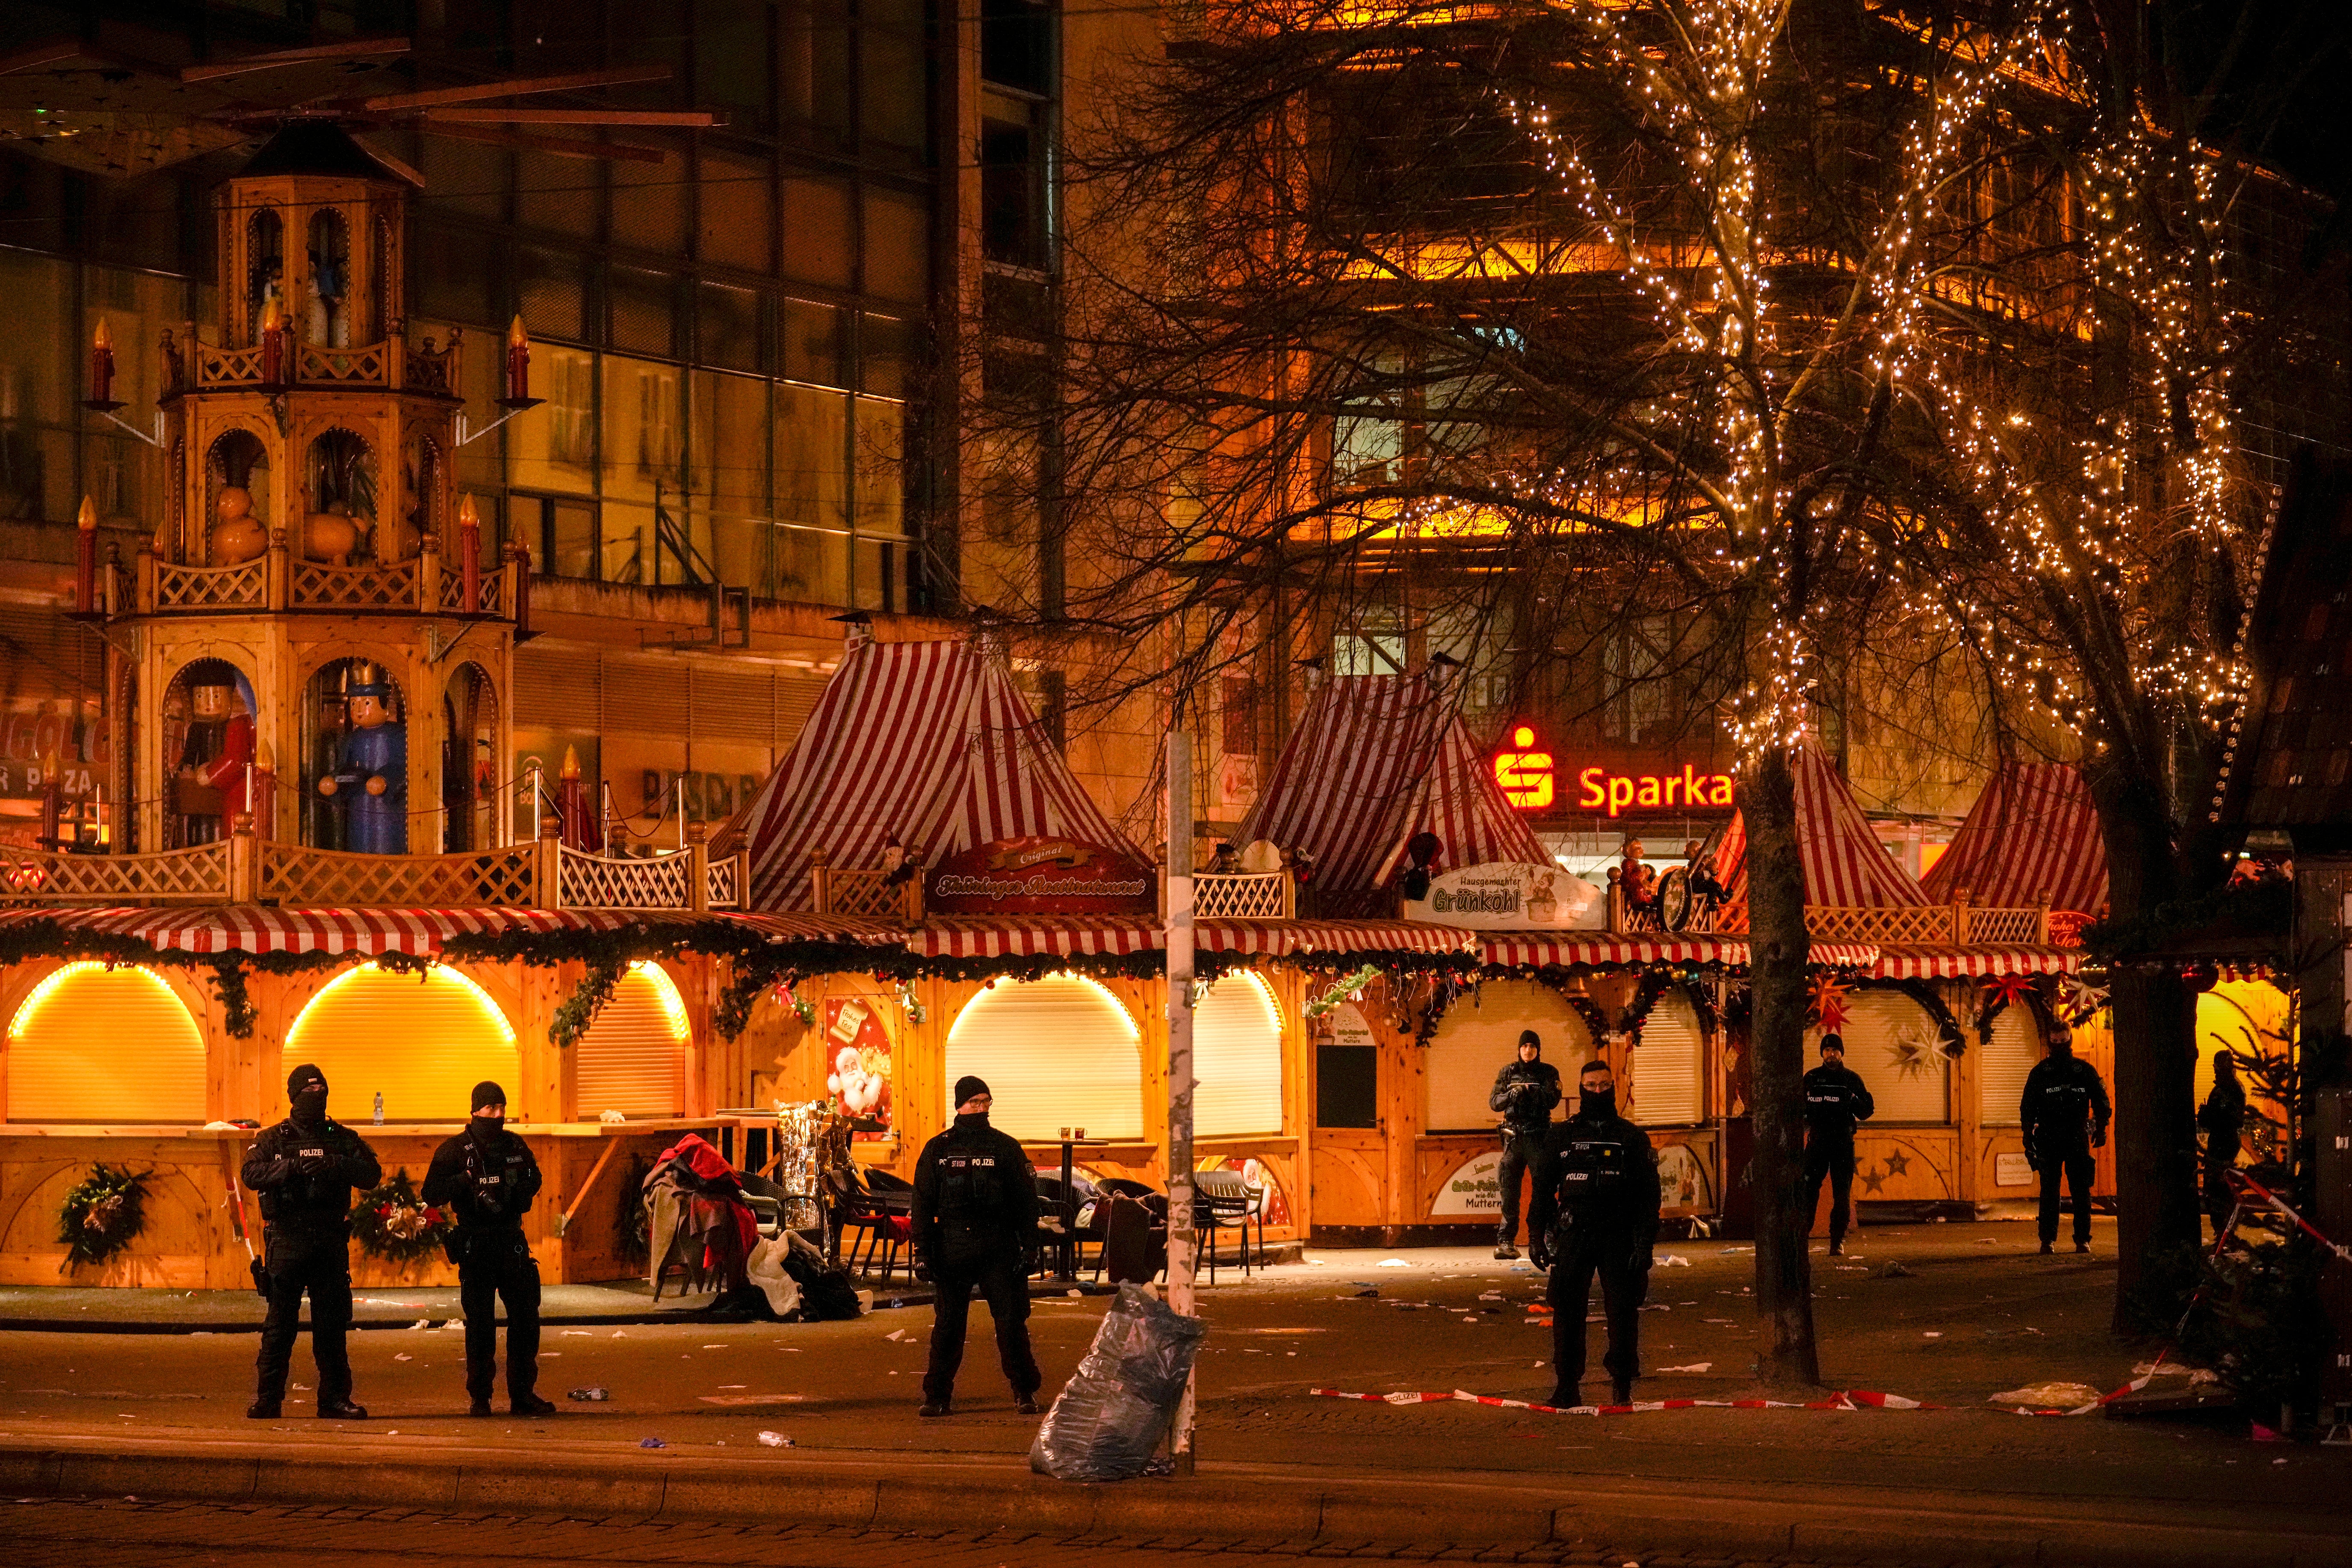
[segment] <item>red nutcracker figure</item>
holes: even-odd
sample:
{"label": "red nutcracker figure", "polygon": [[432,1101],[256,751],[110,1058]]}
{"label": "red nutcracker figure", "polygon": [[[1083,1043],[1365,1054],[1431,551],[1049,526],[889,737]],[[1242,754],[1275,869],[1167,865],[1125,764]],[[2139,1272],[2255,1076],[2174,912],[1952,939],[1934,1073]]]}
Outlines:
{"label": "red nutcracker figure", "polygon": [[231,684],[194,687],[191,695],[192,718],[180,757],[178,797],[184,820],[184,841],[190,846],[215,842],[223,834],[227,819],[249,810],[249,765],[254,760],[255,734],[252,718],[240,691]]}
{"label": "red nutcracker figure", "polygon": [[284,312],[278,294],[274,289],[267,296],[262,322],[261,342],[262,380],[265,384],[272,386],[283,385],[286,380],[286,344],[287,335]]}

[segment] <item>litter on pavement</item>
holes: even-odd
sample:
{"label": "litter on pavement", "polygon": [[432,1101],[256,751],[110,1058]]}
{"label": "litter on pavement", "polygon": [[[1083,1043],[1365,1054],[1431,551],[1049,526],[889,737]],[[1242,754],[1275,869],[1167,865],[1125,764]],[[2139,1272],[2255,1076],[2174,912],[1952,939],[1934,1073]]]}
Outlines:
{"label": "litter on pavement", "polygon": [[772,1447],[792,1447],[796,1446],[793,1438],[772,1431],[762,1431],[758,1434],[758,1441],[763,1446]]}

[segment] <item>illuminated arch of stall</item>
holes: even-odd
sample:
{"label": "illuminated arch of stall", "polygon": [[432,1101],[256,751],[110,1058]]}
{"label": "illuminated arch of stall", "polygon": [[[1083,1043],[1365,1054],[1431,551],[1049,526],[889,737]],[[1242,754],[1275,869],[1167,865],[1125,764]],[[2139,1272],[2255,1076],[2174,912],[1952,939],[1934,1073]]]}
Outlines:
{"label": "illuminated arch of stall", "polygon": [[418,973],[367,964],[337,975],[309,1002],[287,1036],[283,1057],[288,1067],[308,1062],[318,1066],[329,1080],[331,1114],[345,1121],[369,1121],[375,1094],[382,1092],[388,1121],[463,1121],[468,1113],[470,1090],[476,1082],[491,1079],[514,1094],[520,1066],[515,1030],[495,1001],[478,983],[454,968],[437,963]]}
{"label": "illuminated arch of stall", "polygon": [[148,968],[83,961],[65,964],[34,986],[6,1029],[8,1121],[203,1123],[206,1119],[206,1058],[204,1038],[183,1002],[166,981]]}
{"label": "illuminated arch of stall", "polygon": [[1141,1056],[1138,1026],[1112,993],[1091,978],[1063,973],[1027,982],[1004,981],[971,998],[948,1033],[945,1072],[948,1086],[967,1073],[983,1078],[992,1088],[992,1125],[1024,1142],[1051,1142],[1064,1127],[1084,1127],[1089,1137],[1135,1142],[1143,1136]]}
{"label": "illuminated arch of stall", "polygon": [[685,1057],[692,1034],[684,1001],[670,977],[656,963],[632,962],[574,1048],[576,1116],[581,1120],[596,1120],[607,1110],[635,1117],[675,1117],[684,1114]]}
{"label": "illuminated arch of stall", "polygon": [[1202,1137],[1279,1133],[1283,1129],[1282,1027],[1277,1004],[1268,984],[1257,974],[1241,970],[1219,978],[1200,999],[1194,1008],[1195,1132]]}

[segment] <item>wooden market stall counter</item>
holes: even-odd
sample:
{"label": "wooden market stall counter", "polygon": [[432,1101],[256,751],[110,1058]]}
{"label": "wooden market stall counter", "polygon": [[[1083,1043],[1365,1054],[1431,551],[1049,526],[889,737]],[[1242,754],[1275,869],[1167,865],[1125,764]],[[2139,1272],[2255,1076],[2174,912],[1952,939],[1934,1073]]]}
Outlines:
{"label": "wooden market stall counter", "polygon": [[[253,1131],[183,1126],[0,1123],[0,1284],[130,1286],[182,1289],[246,1289],[251,1284],[231,1185]],[[577,1283],[636,1277],[646,1263],[633,1238],[636,1188],[654,1158],[687,1131],[713,1135],[713,1120],[687,1118],[627,1121],[509,1124],[531,1146],[545,1182],[524,1226],[546,1283]],[[100,1266],[61,1269],[66,1251],[58,1239],[58,1212],[65,1194],[98,1163],[152,1173],[147,1188],[143,1231],[126,1251]],[[451,1123],[348,1124],[374,1149],[387,1178],[403,1170],[421,1188],[434,1149],[463,1128]],[[404,1266],[364,1255],[355,1243],[352,1261],[354,1284],[370,1287],[455,1285],[455,1270],[439,1256]],[[258,1201],[247,1191],[243,1208],[257,1250],[261,1245]]]}

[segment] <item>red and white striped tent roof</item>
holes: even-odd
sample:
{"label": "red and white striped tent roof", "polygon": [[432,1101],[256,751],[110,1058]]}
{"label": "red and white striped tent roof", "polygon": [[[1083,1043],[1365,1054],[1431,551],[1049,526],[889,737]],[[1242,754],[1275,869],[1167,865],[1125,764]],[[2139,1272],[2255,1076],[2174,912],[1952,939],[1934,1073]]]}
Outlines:
{"label": "red and white striped tent roof", "polygon": [[[1495,967],[1550,966],[1627,967],[1663,963],[1717,964],[1742,970],[1750,963],[1751,950],[1747,938],[1707,934],[1633,936],[1601,933],[1549,935],[1538,933],[1505,932],[1487,935],[1482,945],[1486,963]],[[1811,944],[1808,963],[1813,967],[1863,967],[1876,963],[1881,949],[1871,943],[1817,941]]]}
{"label": "red and white striped tent roof", "polygon": [[1006,672],[972,643],[938,642],[857,645],[845,655],[790,752],[750,807],[751,909],[772,910],[808,909],[813,901],[811,868],[820,850],[835,867],[875,868],[892,833],[921,866],[982,843],[1020,837],[1064,837],[1139,856],[1077,781]]}
{"label": "red and white striped tent roof", "polygon": [[2072,973],[2079,972],[2086,956],[2081,950],[2027,944],[1980,945],[1962,948],[1895,945],[1881,945],[1871,971],[1874,978],[1905,980],[1985,977],[2016,974]]}
{"label": "red and white striped tent roof", "polygon": [[2022,908],[2047,895],[2053,909],[2104,914],[2108,900],[2108,876],[2105,847],[2095,805],[2078,771],[2068,764],[2007,763],[1996,770],[1945,853],[1922,881],[1934,902],[1950,902],[1958,890],[1966,888],[1971,906]]}
{"label": "red and white striped tent roof", "polygon": [[[1826,757],[1812,747],[1798,747],[1790,757],[1795,789],[1796,824],[1807,903],[1825,907],[1885,907],[1925,904],[1930,901],[1921,884],[1896,862],[1875,837],[1844,781]],[[1745,906],[1748,888],[1744,814],[1737,812],[1715,857],[1716,875],[1729,890],[1729,905]]]}
{"label": "red and white striped tent roof", "polygon": [[609,931],[633,928],[688,930],[719,920],[759,931],[772,942],[897,944],[904,933],[889,922],[865,918],[721,912],[541,910],[505,908],[396,909],[294,909],[246,905],[176,909],[131,908],[16,909],[0,912],[0,925],[50,921],[65,931],[143,941],[156,951],[204,954],[295,952],[438,956],[451,939],[520,932]]}
{"label": "red and white striped tent roof", "polygon": [[1240,833],[1243,843],[1261,838],[1313,854],[1316,884],[1334,892],[1366,891],[1381,886],[1402,859],[1405,840],[1425,829],[1444,845],[1439,866],[1448,869],[1496,861],[1549,864],[1550,858],[1528,826],[1508,805],[1493,776],[1489,760],[1472,740],[1449,693],[1424,675],[1351,675],[1329,679],[1307,705]]}

